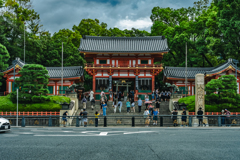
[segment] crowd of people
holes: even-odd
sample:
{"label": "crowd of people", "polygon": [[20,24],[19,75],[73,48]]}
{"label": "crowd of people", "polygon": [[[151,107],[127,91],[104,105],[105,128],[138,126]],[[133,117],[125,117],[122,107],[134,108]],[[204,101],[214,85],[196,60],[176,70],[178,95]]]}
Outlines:
{"label": "crowd of people", "polygon": [[[137,112],[141,113],[143,105],[144,107],[145,105],[145,110],[143,114],[145,121],[146,126],[148,127],[151,120],[153,121],[153,125],[157,125],[157,122],[159,113],[160,105],[162,101],[165,102],[170,98],[171,92],[169,91],[163,91],[159,92],[158,88],[156,90],[152,92],[152,101],[149,100],[149,95],[146,94],[145,97],[144,102],[140,97],[135,103],[134,99],[134,95],[135,95],[133,90],[128,91],[130,92],[125,92],[117,91],[116,93],[112,93],[109,97],[113,96],[113,101],[112,105],[113,109],[113,113],[116,113],[118,108],[118,112],[121,113],[123,104],[124,103],[126,104],[127,112],[128,113],[133,112],[131,113],[135,113],[136,111],[135,107],[137,107]],[[105,93],[102,91],[100,95],[100,111],[96,111],[95,114],[95,125],[97,128],[98,124],[98,116],[101,115],[106,116],[107,114],[108,103],[108,99]],[[82,100],[83,108],[80,113],[79,116],[79,125],[87,126],[87,119],[88,113],[86,110],[87,98],[84,96]],[[230,118],[231,112],[226,109],[222,111],[221,124],[224,126],[226,123],[226,126],[230,126],[231,122]],[[184,107],[183,110],[180,115],[181,119],[181,126],[187,126],[187,117],[186,110]],[[197,118],[199,123],[198,126],[201,126],[206,125],[203,121],[203,113],[202,108],[199,108],[198,112],[197,113]],[[177,109],[173,109],[172,114],[173,126],[178,126],[178,113]],[[91,109],[93,110],[95,109],[95,105],[94,92],[90,90],[89,99],[90,103],[91,101]],[[68,114],[67,111],[63,113],[63,122],[64,126],[66,126],[67,118],[66,118]]]}

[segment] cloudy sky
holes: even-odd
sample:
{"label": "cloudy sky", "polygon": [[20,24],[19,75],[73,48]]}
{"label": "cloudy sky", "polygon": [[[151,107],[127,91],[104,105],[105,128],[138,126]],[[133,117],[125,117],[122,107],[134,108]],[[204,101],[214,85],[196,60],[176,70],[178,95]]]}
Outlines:
{"label": "cloudy sky", "polygon": [[127,29],[136,28],[142,30],[146,30],[150,32],[150,30],[152,23],[150,19],[151,11],[155,6],[164,7],[177,8],[193,6],[194,0],[33,0],[33,9],[40,14],[41,22],[44,26],[44,30],[48,30],[52,33],[56,32],[60,29],[66,28],[71,29],[73,25],[78,25],[82,19],[88,19],[86,18],[95,19],[99,19],[100,23],[104,22],[108,24],[108,28],[116,27],[122,29]]}

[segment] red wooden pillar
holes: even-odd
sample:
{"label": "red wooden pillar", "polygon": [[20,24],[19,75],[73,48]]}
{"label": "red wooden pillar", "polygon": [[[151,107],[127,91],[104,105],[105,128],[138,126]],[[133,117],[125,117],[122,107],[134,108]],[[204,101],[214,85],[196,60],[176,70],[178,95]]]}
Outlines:
{"label": "red wooden pillar", "polygon": [[153,73],[152,78],[152,93],[154,91],[155,87],[155,77]]}
{"label": "red wooden pillar", "polygon": [[95,92],[96,87],[95,89],[96,85],[95,74],[93,74],[93,88],[92,86],[93,90],[94,94]]}
{"label": "red wooden pillar", "polygon": [[71,85],[75,82],[74,81],[70,81]]}
{"label": "red wooden pillar", "polygon": [[57,82],[59,81],[55,81],[55,95],[59,95],[57,93]]}
{"label": "red wooden pillar", "polygon": [[9,80],[7,78],[6,84],[7,83],[6,88],[7,94],[9,90]]}
{"label": "red wooden pillar", "polygon": [[190,82],[190,95],[192,95],[192,82]]}

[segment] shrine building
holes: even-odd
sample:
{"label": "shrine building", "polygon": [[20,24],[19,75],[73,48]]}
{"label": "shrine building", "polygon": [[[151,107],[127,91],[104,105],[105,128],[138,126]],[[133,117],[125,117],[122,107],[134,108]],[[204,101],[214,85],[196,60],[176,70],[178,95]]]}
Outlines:
{"label": "shrine building", "polygon": [[[72,67],[63,67],[63,89],[61,87],[62,83],[61,82],[62,71],[62,67],[46,67],[46,68],[48,71],[48,75],[50,76],[48,85],[49,95],[56,95],[65,94],[65,91],[61,91],[64,90],[65,90],[74,83],[84,82],[84,77],[83,75],[84,71],[82,67],[83,66],[74,66]],[[25,64],[20,58],[16,58],[13,62],[13,64],[6,69],[6,70],[2,72],[4,75],[5,80],[6,78],[6,90],[4,93],[5,96],[18,88],[14,85],[14,88],[13,89],[14,75],[14,67],[15,69],[15,78],[17,78],[21,76],[18,72],[22,69]]]}
{"label": "shrine building", "polygon": [[[163,69],[162,65],[160,62],[165,54],[167,54],[169,50],[168,46],[167,41],[164,36],[148,37],[108,37],[86,36],[82,37],[79,49],[80,53],[84,53],[87,63],[84,68],[87,73],[93,77],[93,90],[96,96],[96,99],[100,99],[100,93],[102,90],[108,94],[111,91],[115,92],[119,90],[123,93],[124,91],[135,90],[135,98],[142,96],[147,93],[151,93],[155,88],[155,76],[159,74]],[[155,62],[159,62],[159,64],[154,64]]]}
{"label": "shrine building", "polygon": [[[233,63],[232,59],[228,59],[226,62],[215,67],[187,67],[187,83],[188,89],[187,94],[190,95],[194,95],[195,93],[195,75],[199,73],[204,74],[205,76],[205,84],[206,84],[212,79],[218,79],[220,76],[225,75],[236,75],[236,67],[237,69],[237,77],[238,93],[240,93],[239,80],[240,73],[240,69]],[[183,94],[185,94],[185,67],[173,67],[165,66],[163,73],[164,72],[163,82],[166,83],[174,84],[179,87],[180,91],[183,91]]]}

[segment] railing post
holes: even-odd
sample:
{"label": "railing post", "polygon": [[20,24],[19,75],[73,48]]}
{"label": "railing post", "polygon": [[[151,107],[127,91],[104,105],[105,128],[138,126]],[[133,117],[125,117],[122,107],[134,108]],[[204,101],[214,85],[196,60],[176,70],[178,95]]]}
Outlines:
{"label": "railing post", "polygon": [[160,117],[160,127],[164,126],[163,125],[163,117]]}
{"label": "railing post", "polygon": [[220,127],[222,125],[221,122],[221,116],[218,116],[218,126]]}
{"label": "railing post", "polygon": [[192,127],[192,116],[189,116],[189,127]]}
{"label": "railing post", "polygon": [[53,118],[49,117],[49,127],[52,127],[52,119]]}
{"label": "railing post", "polygon": [[135,117],[133,115],[132,120],[132,127],[135,127]]}
{"label": "railing post", "polygon": [[107,117],[105,115],[104,120],[104,127],[107,127]]}
{"label": "railing post", "polygon": [[[26,118],[22,117],[22,122],[21,127],[25,127],[25,119]],[[18,123],[18,122],[17,121],[17,123]]]}
{"label": "railing post", "polygon": [[79,119],[80,118],[76,117],[76,127],[79,127]]}

